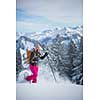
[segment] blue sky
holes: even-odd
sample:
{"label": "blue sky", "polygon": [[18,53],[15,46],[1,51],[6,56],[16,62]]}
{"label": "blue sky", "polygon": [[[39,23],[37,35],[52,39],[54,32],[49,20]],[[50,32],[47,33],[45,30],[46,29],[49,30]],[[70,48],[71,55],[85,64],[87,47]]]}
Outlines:
{"label": "blue sky", "polygon": [[82,18],[83,14],[82,16],[83,11],[82,13],[83,6],[82,8],[83,3],[82,5],[82,0],[17,0],[16,13],[16,31],[19,32],[32,32],[41,31],[46,29],[50,29],[58,27],[63,27],[75,25],[82,25],[82,20],[83,20]]}

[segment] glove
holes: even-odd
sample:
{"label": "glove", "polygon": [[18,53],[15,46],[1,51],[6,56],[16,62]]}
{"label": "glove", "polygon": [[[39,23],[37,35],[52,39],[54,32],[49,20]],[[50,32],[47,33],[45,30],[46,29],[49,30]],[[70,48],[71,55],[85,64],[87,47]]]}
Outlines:
{"label": "glove", "polygon": [[49,54],[46,52],[45,55],[46,56]]}

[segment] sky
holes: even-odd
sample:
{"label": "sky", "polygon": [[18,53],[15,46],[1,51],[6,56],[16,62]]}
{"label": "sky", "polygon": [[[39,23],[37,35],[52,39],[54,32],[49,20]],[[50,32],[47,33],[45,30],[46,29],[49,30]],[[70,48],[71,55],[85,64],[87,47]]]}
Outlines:
{"label": "sky", "polygon": [[83,17],[83,11],[82,13],[83,9],[83,1],[81,0],[16,0],[16,31],[19,32],[36,32],[41,31],[46,29],[50,29],[58,27],[62,28],[68,26],[82,25]]}

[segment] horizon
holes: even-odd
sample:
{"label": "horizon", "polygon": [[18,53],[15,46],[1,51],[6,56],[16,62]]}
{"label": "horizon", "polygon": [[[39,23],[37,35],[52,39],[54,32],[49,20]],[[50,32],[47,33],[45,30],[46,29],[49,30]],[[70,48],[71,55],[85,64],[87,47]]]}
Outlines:
{"label": "horizon", "polygon": [[79,27],[83,27],[83,25],[73,25],[71,26],[66,26],[60,27],[56,27],[45,29],[40,30],[42,31],[35,31],[25,32],[21,31],[23,32],[19,31],[16,31],[16,33],[30,33],[41,32],[51,30],[52,31],[56,29],[60,30],[66,28],[72,28]]}

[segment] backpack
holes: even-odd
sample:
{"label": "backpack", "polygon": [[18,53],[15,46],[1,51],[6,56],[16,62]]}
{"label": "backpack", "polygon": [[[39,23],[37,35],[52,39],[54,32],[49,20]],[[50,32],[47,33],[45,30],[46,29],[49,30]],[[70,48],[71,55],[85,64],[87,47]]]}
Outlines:
{"label": "backpack", "polygon": [[31,52],[31,50],[27,50],[27,64],[33,63],[32,62],[32,60],[36,54],[36,53],[34,48]]}
{"label": "backpack", "polygon": [[27,50],[27,64],[30,64],[31,52],[31,50]]}

